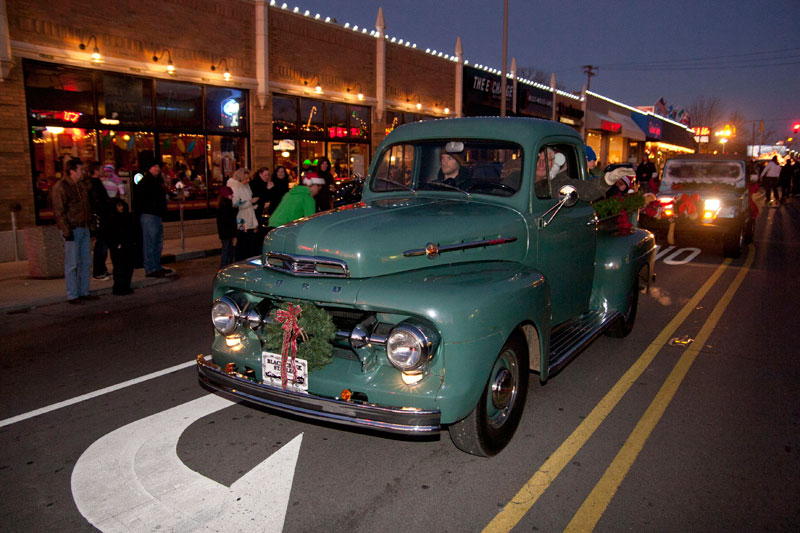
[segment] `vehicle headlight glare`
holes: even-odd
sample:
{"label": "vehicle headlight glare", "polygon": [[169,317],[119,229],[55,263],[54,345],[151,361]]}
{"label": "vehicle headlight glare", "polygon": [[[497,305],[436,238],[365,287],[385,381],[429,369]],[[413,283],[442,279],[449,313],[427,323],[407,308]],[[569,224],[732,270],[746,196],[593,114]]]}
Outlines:
{"label": "vehicle headlight glare", "polygon": [[239,316],[241,311],[238,305],[231,299],[226,296],[222,296],[216,300],[212,306],[211,315],[213,326],[219,333],[226,336],[232,334],[236,329]]}
{"label": "vehicle headlight glare", "polygon": [[704,207],[706,211],[716,211],[720,209],[721,207],[721,203],[719,199],[708,199],[704,201]]}

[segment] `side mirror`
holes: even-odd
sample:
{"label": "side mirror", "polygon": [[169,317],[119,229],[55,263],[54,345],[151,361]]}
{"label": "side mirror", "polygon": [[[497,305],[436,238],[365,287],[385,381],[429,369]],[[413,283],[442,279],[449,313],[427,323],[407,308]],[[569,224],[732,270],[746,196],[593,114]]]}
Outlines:
{"label": "side mirror", "polygon": [[567,184],[561,187],[558,192],[559,197],[559,201],[566,207],[571,207],[575,205],[578,200],[578,193],[576,188],[573,185]]}

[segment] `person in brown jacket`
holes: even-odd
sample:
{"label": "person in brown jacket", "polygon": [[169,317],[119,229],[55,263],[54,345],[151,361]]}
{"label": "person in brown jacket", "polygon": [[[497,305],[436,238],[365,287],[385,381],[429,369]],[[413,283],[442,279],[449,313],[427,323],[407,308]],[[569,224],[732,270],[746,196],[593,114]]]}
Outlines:
{"label": "person in brown jacket", "polygon": [[65,163],[64,175],[52,188],[50,198],[56,222],[64,243],[64,268],[67,300],[71,304],[81,304],[82,300],[97,299],[89,295],[91,260],[90,233],[89,226],[91,215],[87,188],[81,181],[84,165],[79,158],[72,158]]}

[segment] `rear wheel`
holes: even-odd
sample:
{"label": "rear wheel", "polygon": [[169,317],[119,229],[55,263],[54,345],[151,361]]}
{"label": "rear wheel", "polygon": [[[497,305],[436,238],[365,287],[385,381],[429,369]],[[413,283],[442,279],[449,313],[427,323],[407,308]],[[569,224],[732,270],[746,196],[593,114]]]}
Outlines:
{"label": "rear wheel", "polygon": [[470,454],[486,457],[496,455],[509,443],[520,421],[526,400],[529,374],[528,369],[528,352],[524,337],[517,332],[510,337],[501,350],[493,366],[486,386],[477,405],[467,417],[449,426],[449,433],[456,447]]}

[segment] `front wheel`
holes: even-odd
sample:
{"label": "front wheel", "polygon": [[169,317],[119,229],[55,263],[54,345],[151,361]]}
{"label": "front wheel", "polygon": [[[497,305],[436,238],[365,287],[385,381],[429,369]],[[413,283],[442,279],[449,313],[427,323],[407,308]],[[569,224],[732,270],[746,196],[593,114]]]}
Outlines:
{"label": "front wheel", "polygon": [[638,307],[638,297],[640,289],[639,275],[634,280],[634,281],[629,293],[626,307],[622,315],[606,330],[606,334],[611,337],[620,338],[627,336],[632,331],[634,324]]}
{"label": "front wheel", "polygon": [[477,405],[467,417],[449,426],[449,433],[456,447],[468,453],[479,456],[489,457],[497,454],[509,443],[520,421],[526,400],[529,374],[528,369],[528,352],[526,343],[521,334],[515,333],[510,337],[501,350],[493,366],[486,386]]}
{"label": "front wheel", "polygon": [[725,257],[731,257],[735,258],[740,256],[745,243],[745,233],[744,224],[740,224],[735,228],[734,228],[727,234],[723,238],[723,252]]}

